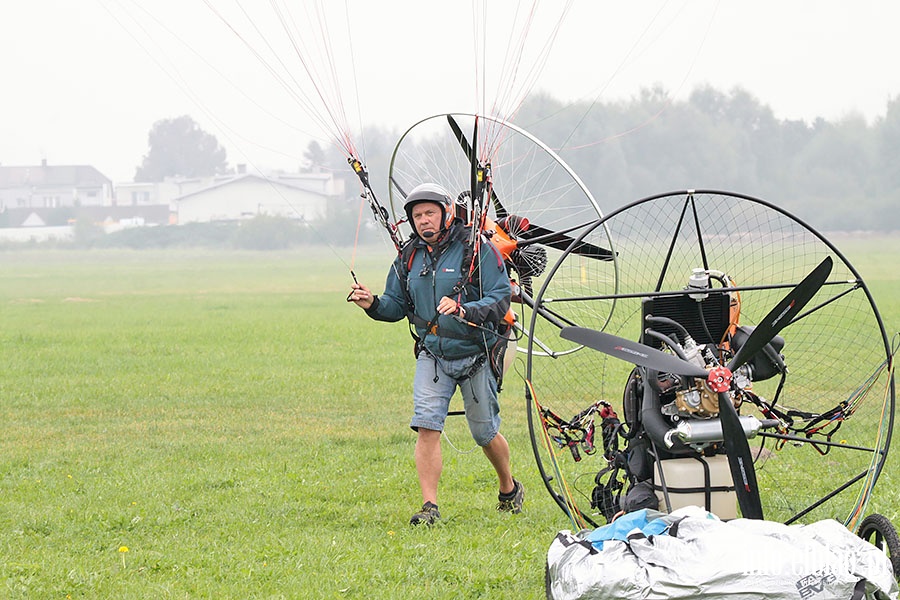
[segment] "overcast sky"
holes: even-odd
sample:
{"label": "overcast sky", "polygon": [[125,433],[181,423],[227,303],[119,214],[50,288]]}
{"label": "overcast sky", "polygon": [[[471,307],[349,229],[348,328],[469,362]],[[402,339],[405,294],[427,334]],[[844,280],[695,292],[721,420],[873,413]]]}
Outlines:
{"label": "overcast sky", "polygon": [[[900,2],[889,0],[760,0],[750,2],[701,0],[618,2],[575,0],[567,12],[563,0],[539,3],[531,28],[524,27],[531,1],[419,1],[209,0],[80,0],[8,0],[0,18],[0,82],[0,165],[91,164],[115,181],[130,181],[147,150],[147,135],[156,120],[188,114],[225,146],[230,164],[245,162],[256,168],[296,168],[310,139],[330,140],[337,128],[316,121],[341,101],[351,129],[363,122],[401,130],[436,112],[479,112],[496,102],[507,106],[526,90],[544,90],[565,101],[629,99],[643,87],[660,84],[677,100],[684,100],[697,85],[709,84],[725,92],[738,85],[772,108],[777,118],[834,120],[856,112],[871,121],[883,115],[889,99],[900,96]],[[301,32],[304,46],[294,51],[277,16],[279,10],[290,31]],[[317,92],[298,57],[316,72]],[[522,55],[517,71],[504,57]],[[545,64],[540,52],[553,40]]]}

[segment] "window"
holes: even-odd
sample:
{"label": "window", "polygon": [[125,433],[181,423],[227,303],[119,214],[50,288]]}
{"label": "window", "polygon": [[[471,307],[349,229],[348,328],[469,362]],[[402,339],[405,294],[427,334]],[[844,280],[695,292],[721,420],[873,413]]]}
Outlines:
{"label": "window", "polygon": [[131,191],[131,202],[133,205],[142,204],[149,204],[151,199],[151,194],[147,191]]}

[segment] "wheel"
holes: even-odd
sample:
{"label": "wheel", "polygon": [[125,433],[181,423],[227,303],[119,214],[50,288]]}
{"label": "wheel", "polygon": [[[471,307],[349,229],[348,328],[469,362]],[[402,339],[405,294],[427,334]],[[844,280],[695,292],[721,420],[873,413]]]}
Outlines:
{"label": "wheel", "polygon": [[878,513],[867,516],[861,523],[858,530],[859,537],[873,544],[887,555],[891,562],[895,578],[900,579],[900,537],[890,520],[884,516]]}

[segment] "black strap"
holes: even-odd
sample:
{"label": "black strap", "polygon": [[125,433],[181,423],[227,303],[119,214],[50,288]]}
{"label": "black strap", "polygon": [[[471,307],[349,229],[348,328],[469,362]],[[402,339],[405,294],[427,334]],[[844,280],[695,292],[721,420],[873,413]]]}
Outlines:
{"label": "black strap", "polygon": [[425,329],[426,334],[430,332],[440,337],[455,339],[468,340],[481,339],[481,335],[477,332],[466,334],[462,334],[448,329],[435,326],[433,322],[437,320],[437,316],[431,321],[427,321],[411,312],[407,317],[412,325],[416,325]]}
{"label": "black strap", "polygon": [[863,600],[866,596],[866,579],[864,578],[858,581],[854,587],[853,593],[850,600]]}

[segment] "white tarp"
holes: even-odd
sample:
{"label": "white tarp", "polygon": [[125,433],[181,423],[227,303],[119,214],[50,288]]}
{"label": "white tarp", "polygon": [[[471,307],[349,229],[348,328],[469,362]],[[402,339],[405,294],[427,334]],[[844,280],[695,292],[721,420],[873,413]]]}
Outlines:
{"label": "white tarp", "polygon": [[789,525],[768,521],[738,519],[725,522],[696,507],[686,507],[667,515],[647,513],[645,533],[639,524],[625,535],[610,534],[607,528],[573,534],[567,531],[560,532],[548,550],[547,592],[556,600],[581,599],[629,599],[654,600],[717,598],[732,600],[825,600],[898,599],[898,589],[890,561],[882,551],[853,534],[837,521],[826,520],[806,525]]}

